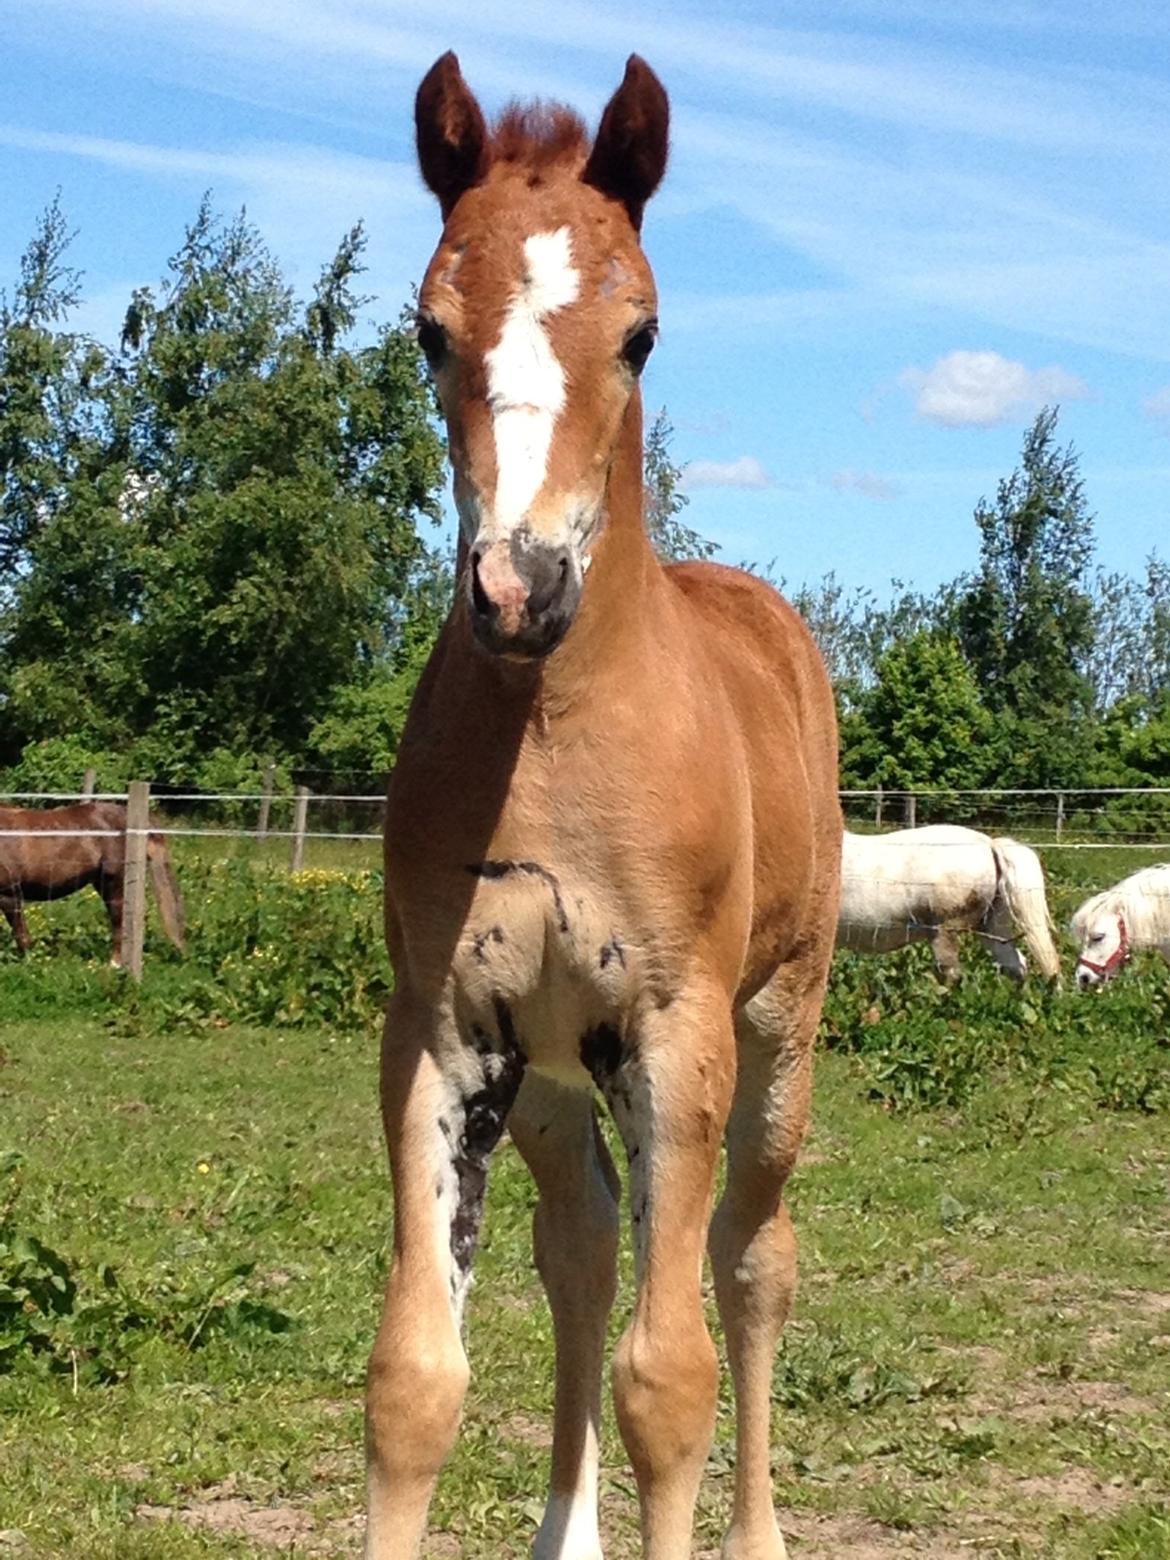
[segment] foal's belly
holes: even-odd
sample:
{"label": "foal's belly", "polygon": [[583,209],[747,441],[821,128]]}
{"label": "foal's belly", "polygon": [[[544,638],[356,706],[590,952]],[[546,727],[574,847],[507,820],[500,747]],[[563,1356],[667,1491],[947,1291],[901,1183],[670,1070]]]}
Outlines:
{"label": "foal's belly", "polygon": [[518,1045],[533,1068],[571,1084],[589,1086],[590,1080],[581,1057],[601,1029],[612,1035],[622,1033],[645,966],[645,951],[631,939],[624,915],[606,895],[537,864],[523,861],[488,864],[484,870],[453,959],[452,976],[456,1019],[463,1037],[473,1043],[480,1034]]}

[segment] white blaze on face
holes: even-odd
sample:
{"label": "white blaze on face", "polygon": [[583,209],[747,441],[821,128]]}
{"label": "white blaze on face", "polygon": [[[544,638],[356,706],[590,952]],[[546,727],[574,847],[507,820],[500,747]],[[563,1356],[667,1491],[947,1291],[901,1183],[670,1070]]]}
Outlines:
{"label": "white blaze on face", "polygon": [[527,238],[524,247],[525,274],[508,310],[498,344],[486,356],[488,399],[492,412],[497,465],[497,484],[492,517],[497,534],[508,534],[520,524],[544,483],[555,422],[564,404],[565,374],[554,353],[544,323],[548,315],[574,301],[579,293],[579,274],[572,264],[571,237],[567,226]]}

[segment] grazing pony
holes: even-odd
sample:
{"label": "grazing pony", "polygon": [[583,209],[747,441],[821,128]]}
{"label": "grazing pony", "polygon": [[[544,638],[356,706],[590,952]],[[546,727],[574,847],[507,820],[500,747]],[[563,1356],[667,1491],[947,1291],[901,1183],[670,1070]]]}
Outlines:
{"label": "grazing pony", "polygon": [[[841,836],[833,697],[816,645],[796,613],[759,578],[705,562],[663,567],[644,529],[640,373],[657,337],[656,285],[638,239],[644,205],[665,172],[668,98],[647,64],[633,56],[594,137],[564,108],[511,109],[490,129],[449,53],[424,78],[415,103],[419,161],[445,222],[419,296],[419,334],[445,413],[462,539],[456,597],[411,708],[388,794],[385,835],[387,940],[395,972],[382,1057],[382,1102],[395,1199],[393,1257],[367,1384],[368,1560],[412,1560],[420,1548],[435,1480],[456,1436],[469,1370],[460,1334],[491,1154],[505,1126],[536,1180],[535,1254],[557,1335],[551,1489],[532,1553],[541,1560],[597,1560],[601,1377],[618,1251],[618,1182],[595,1118],[595,1087],[611,1109],[629,1160],[637,1298],[611,1369],[618,1421],[638,1485],[644,1556],[674,1560],[690,1554],[694,1506],[716,1419],[717,1355],[704,1320],[701,1274],[707,1236],[737,1396],[737,1471],[725,1557],[775,1560],[784,1555],[770,1488],[770,1389],[774,1348],[795,1287],[795,1241],[782,1194],[806,1128],[814,1038],[834,944]],[[710,1218],[722,1141],[728,1152],[727,1190]]]}
{"label": "grazing pony", "polygon": [[880,953],[902,948],[915,941],[929,940],[939,977],[950,984],[959,976],[958,935],[969,930],[988,948],[1001,970],[1018,981],[1025,977],[1028,966],[1015,941],[1017,926],[1040,972],[1051,981],[1059,978],[1060,966],[1046,900],[1043,870],[1034,850],[1008,838],[994,838],[962,826],[935,825],[871,835],[845,833],[842,862],[842,890],[836,946],[860,952]]}
{"label": "grazing pony", "polygon": [[1080,946],[1076,975],[1078,987],[1083,990],[1101,987],[1128,963],[1135,949],[1156,948],[1170,966],[1170,863],[1161,863],[1139,870],[1112,887],[1089,898],[1076,910],[1070,926]]}
{"label": "grazing pony", "polygon": [[[101,895],[109,917],[113,938],[111,962],[115,968],[122,965],[122,932],[127,810],[125,805],[108,802],[85,802],[51,809],[0,808],[0,907],[22,953],[32,945],[23,910],[26,903],[56,900],[91,885]],[[148,835],[147,856],[164,934],[180,952],[184,951],[184,908],[163,836]]]}

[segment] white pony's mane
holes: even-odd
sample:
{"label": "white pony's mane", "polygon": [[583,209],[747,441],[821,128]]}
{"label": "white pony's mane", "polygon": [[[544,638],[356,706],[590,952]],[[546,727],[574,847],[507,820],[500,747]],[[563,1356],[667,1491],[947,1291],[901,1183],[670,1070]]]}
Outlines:
{"label": "white pony's mane", "polygon": [[1075,936],[1082,937],[1089,922],[1100,913],[1124,915],[1131,941],[1142,943],[1157,943],[1170,935],[1170,863],[1160,863],[1136,871],[1112,887],[1092,896],[1079,907],[1071,921]]}

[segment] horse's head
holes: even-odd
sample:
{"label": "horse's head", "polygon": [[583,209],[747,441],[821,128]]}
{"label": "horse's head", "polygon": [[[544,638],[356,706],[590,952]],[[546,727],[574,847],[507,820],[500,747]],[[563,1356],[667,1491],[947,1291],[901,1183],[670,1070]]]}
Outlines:
{"label": "horse's head", "polygon": [[1112,978],[1130,959],[1130,945],[1125,917],[1116,904],[1084,907],[1074,920],[1074,930],[1080,939],[1080,950],[1076,970],[1077,986],[1082,991],[1098,988]]}
{"label": "horse's head", "polygon": [[632,55],[591,146],[582,121],[564,109],[508,110],[491,130],[450,52],[437,61],[419,87],[416,104],[418,153],[423,177],[440,202],[445,228],[419,293],[419,339],[434,376],[447,424],[462,542],[468,558],[463,580],[475,635],[488,650],[532,657],[555,649],[574,619],[595,538],[603,521],[607,484],[625,414],[657,331],[655,285],[639,241],[642,209],[665,172],[669,105],[661,84],[645,62]]}

